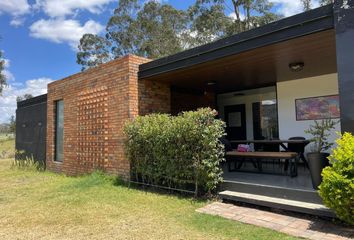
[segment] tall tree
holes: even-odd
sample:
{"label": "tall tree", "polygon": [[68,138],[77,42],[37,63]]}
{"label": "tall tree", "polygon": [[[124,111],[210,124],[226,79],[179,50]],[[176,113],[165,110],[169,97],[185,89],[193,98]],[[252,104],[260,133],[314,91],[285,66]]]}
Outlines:
{"label": "tall tree", "polygon": [[307,11],[311,10],[312,6],[312,4],[311,0],[301,0],[303,6],[303,10],[306,11]]}
{"label": "tall tree", "polygon": [[237,33],[266,24],[281,17],[271,12],[272,4],[267,0],[231,0],[232,7],[229,6],[230,0],[195,0],[195,2],[187,11],[177,10],[173,6],[166,4],[162,4],[157,1],[135,0],[120,0],[114,14],[109,20],[106,27],[106,33],[104,37],[88,34],[84,35],[80,40],[79,51],[77,55],[77,62],[83,66],[83,70],[100,64],[115,58],[129,54],[147,57],[152,59],[167,56],[188,48],[211,42],[225,36],[231,35]]}
{"label": "tall tree", "polygon": [[15,134],[16,132],[16,119],[14,115],[13,114],[10,118],[9,128],[10,132],[11,133]]}
{"label": "tall tree", "polygon": [[82,66],[82,70],[99,65],[108,61],[112,60],[112,56],[110,52],[110,48],[111,44],[106,38],[92,34],[84,34],[82,38],[80,39],[80,43],[78,47],[77,59],[77,63]]}
{"label": "tall tree", "polygon": [[[231,0],[231,6],[229,0],[197,0],[193,6],[189,10],[192,20],[192,29],[197,39],[197,44],[204,44],[221,37],[238,33],[249,30],[253,28],[258,27],[279,19],[281,16],[271,12],[273,4],[267,0]],[[201,35],[204,42],[200,41]],[[229,14],[225,16],[225,12],[229,12]]]}
{"label": "tall tree", "polygon": [[117,58],[129,54],[133,54],[150,58],[157,58],[173,54],[180,51],[185,48],[186,41],[184,39],[187,35],[185,31],[188,21],[187,15],[184,11],[178,10],[167,4],[161,4],[157,1],[131,0],[120,0],[114,14],[109,20],[106,27],[106,33],[105,37],[101,37],[90,34],[85,35],[80,39],[79,51],[77,55],[77,62],[82,65],[84,69],[94,66],[107,61],[113,58]]}
{"label": "tall tree", "polygon": [[220,38],[227,35],[229,29],[233,22],[231,17],[225,15],[225,5],[220,1],[211,2],[202,0],[197,0],[194,5],[193,5],[188,9],[188,13],[190,18],[190,29],[188,30],[190,35],[189,42],[190,47],[196,46],[211,42]]}
{"label": "tall tree", "polygon": [[2,56],[2,52],[0,49],[0,96],[1,96],[3,89],[6,85],[7,84],[6,79],[6,78],[3,72],[5,67],[5,61]]}

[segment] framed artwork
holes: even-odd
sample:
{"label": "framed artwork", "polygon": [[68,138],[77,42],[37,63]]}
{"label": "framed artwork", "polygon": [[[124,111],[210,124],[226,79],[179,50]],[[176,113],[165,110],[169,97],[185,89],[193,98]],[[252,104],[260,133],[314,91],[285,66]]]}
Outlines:
{"label": "framed artwork", "polygon": [[297,99],[295,100],[296,114],[296,121],[309,120],[315,120],[335,118],[340,118],[339,95],[332,95],[330,96],[325,96]]}

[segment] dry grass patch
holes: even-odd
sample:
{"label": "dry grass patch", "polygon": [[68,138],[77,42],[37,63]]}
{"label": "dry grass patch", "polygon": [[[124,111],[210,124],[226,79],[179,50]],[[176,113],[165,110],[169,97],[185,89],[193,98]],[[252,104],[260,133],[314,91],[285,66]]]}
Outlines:
{"label": "dry grass patch", "polygon": [[294,239],[286,235],[266,229],[231,221],[217,217],[196,213],[195,210],[208,203],[201,201],[193,201],[193,199],[147,192],[114,185],[114,179],[99,173],[95,173],[89,176],[75,178],[67,177],[46,172],[42,173],[30,170],[19,170],[10,168],[11,160],[1,160],[0,165],[0,239],[283,239]]}
{"label": "dry grass patch", "polygon": [[13,138],[5,137],[4,135],[0,135],[0,160],[2,159],[9,158],[13,158],[15,155],[15,141]]}

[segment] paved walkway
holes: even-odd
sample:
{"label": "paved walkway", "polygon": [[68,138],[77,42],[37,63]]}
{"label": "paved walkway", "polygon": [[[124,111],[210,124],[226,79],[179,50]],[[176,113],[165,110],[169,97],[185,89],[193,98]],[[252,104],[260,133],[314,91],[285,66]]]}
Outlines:
{"label": "paved walkway", "polygon": [[300,237],[317,240],[335,240],[354,239],[354,228],[345,227],[337,225],[331,222],[314,218],[304,217],[301,218],[296,216],[284,215],[284,213],[278,213],[241,206],[235,206],[237,205],[215,202],[197,210],[197,212],[215,215],[249,224],[251,224],[262,227],[268,228],[295,236]]}

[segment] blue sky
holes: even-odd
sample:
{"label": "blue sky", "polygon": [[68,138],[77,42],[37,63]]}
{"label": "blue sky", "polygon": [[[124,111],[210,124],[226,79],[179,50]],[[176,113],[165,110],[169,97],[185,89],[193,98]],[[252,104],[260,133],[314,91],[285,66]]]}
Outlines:
{"label": "blue sky", "polygon": [[[0,46],[6,60],[6,68],[5,73],[8,79],[9,86],[5,89],[0,99],[0,123],[8,121],[11,115],[15,114],[16,104],[16,97],[29,92],[35,96],[46,93],[46,87],[49,82],[60,79],[80,71],[80,66],[76,64],[76,47],[81,36],[85,33],[93,33],[98,34],[103,33],[106,23],[117,4],[118,0],[0,0]],[[287,16],[292,15],[301,11],[300,0],[269,0],[275,4],[274,11]],[[195,0],[162,0],[182,9],[187,8]],[[317,0],[313,4],[315,8],[318,4]]]}

